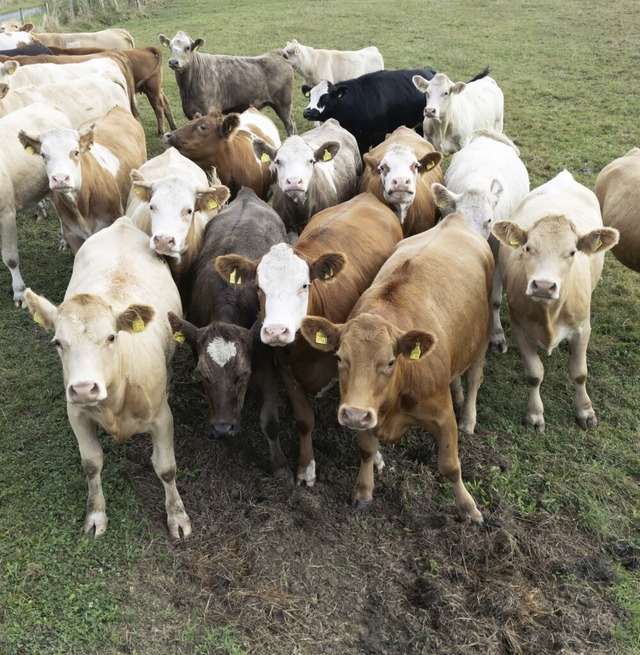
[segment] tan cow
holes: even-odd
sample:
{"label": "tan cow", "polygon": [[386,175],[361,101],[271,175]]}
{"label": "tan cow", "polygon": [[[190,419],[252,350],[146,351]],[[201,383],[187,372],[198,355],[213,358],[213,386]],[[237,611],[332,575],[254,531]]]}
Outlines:
{"label": "tan cow", "polygon": [[[378,441],[398,443],[410,426],[422,426],[435,436],[438,448],[438,469],[453,485],[458,513],[463,520],[481,523],[483,518],[462,480],[458,449],[458,428],[473,434],[476,422],[476,396],[482,380],[485,355],[491,329],[491,297],[494,263],[489,244],[470,227],[459,214],[451,214],[430,231],[402,240],[353,309],[346,323],[338,324],[319,317],[306,317],[300,330],[310,346],[337,357],[341,399],[337,418],[341,424],[357,431],[361,465],[353,494],[353,503],[355,507],[367,506],[372,499],[374,483],[373,466],[385,466],[378,454]],[[467,395],[463,402],[459,377],[467,373]],[[453,403],[462,415],[457,426]]]}
{"label": "tan cow", "polygon": [[223,278],[233,284],[256,280],[263,323],[259,336],[264,343],[274,346],[279,371],[290,399],[300,435],[300,452],[297,473],[298,483],[314,484],[316,478],[312,434],[316,419],[306,394],[320,395],[337,377],[336,362],[333,356],[316,351],[296,335],[305,314],[324,315],[331,321],[344,321],[360,296],[369,285],[402,236],[398,220],[389,208],[367,193],[320,212],[311,219],[294,245],[282,244],[274,246],[262,259],[250,260],[236,255],[218,256],[215,267]]}
{"label": "tan cow", "polygon": [[492,232],[500,241],[499,268],[509,307],[512,334],[518,345],[524,364],[529,393],[527,424],[543,433],[545,425],[540,389],[545,370],[536,349],[543,348],[549,355],[564,339],[568,340],[570,350],[569,373],[574,386],[574,403],[578,425],[585,429],[597,426],[597,418],[586,390],[587,369],[586,354],[591,330],[590,319],[591,296],[602,272],[605,251],[617,244],[618,230],[603,227],[597,199],[590,190],[576,182],[566,169],[545,184],[530,192],[519,205],[511,221],[501,221],[494,224]]}
{"label": "tan cow", "polygon": [[50,130],[39,135],[21,131],[20,139],[25,149],[44,158],[54,203],[61,222],[63,236],[73,253],[77,252],[81,244],[92,234],[112,223],[117,217],[123,215],[131,185],[130,172],[146,161],[146,144],[144,130],[138,121],[127,111],[116,106],[100,119],[77,130],[61,129]]}
{"label": "tan cow", "polygon": [[443,174],[440,166],[443,156],[425,139],[408,127],[400,126],[384,141],[363,155],[365,166],[360,184],[360,192],[369,191],[393,209],[401,223],[404,236],[410,236],[433,227],[436,221],[437,208],[431,190],[431,183],[443,183]]}
{"label": "tan cow", "polygon": [[120,443],[136,433],[149,432],[153,443],[152,465],[164,485],[168,527],[172,538],[189,537],[191,525],[176,486],[176,466],[173,447],[173,417],[167,401],[167,370],[175,345],[166,316],[170,310],[181,316],[180,298],[167,266],[148,247],[147,238],[123,216],[111,226],[87,240],[76,256],[72,274],[63,302],[58,307],[29,289],[25,290],[25,300],[35,320],[46,329],[55,331],[53,342],[61,357],[69,421],[77,440],[88,485],[87,513],[84,525],[85,533],[99,535],[105,532],[107,525],[106,507],[101,484],[103,453],[96,429],[99,424]]}
{"label": "tan cow", "polygon": [[640,148],[633,148],[626,155],[615,160],[603,168],[596,180],[595,191],[602,212],[603,224],[618,229],[620,234],[620,242],[611,250],[615,257],[624,265],[640,273]]}

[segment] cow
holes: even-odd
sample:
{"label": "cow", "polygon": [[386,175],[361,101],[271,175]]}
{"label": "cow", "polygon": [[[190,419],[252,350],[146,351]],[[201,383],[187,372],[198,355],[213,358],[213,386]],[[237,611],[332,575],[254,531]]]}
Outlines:
{"label": "cow", "polygon": [[620,236],[620,241],[612,250],[613,255],[624,265],[636,272],[640,272],[640,216],[639,212],[640,202],[640,148],[632,148],[627,154],[613,161],[603,168],[596,180],[595,191],[601,210],[604,225],[618,229]]}
{"label": "cow", "polygon": [[436,205],[431,190],[431,184],[444,181],[441,166],[442,154],[434,150],[433,146],[413,130],[401,125],[383,142],[364,154],[364,169],[360,183],[360,192],[372,192],[380,201],[386,203],[396,214],[402,226],[404,237],[411,236],[435,226],[437,215]]}
{"label": "cow", "polygon": [[[503,134],[494,130],[480,130],[475,132],[469,144],[453,155],[444,177],[444,184],[433,184],[432,189],[443,216],[453,213],[461,213],[475,230],[489,240],[496,263],[498,259],[498,241],[491,233],[491,225],[497,221],[508,220],[513,214],[517,206],[530,190],[529,176],[526,168],[519,156],[519,150],[511,140]],[[498,265],[494,273],[493,306],[493,324],[490,342],[497,351],[504,353],[508,350],[500,318],[500,307],[502,299],[502,286]]]}
{"label": "cow", "polygon": [[305,84],[312,87],[324,79],[335,83],[355,78],[367,73],[379,71],[384,69],[384,60],[377,47],[373,46],[366,47],[356,51],[348,51],[317,49],[302,44],[293,39],[284,46],[284,56],[303,79]]}
{"label": "cow", "polygon": [[386,135],[401,125],[413,128],[421,123],[424,109],[424,98],[412,83],[413,75],[420,75],[429,80],[436,72],[428,67],[410,70],[387,70],[370,73],[335,84],[327,80],[322,80],[312,88],[308,85],[302,85],[302,92],[310,100],[303,112],[303,117],[308,120],[323,122],[330,118],[337,120],[341,126],[355,136],[361,154],[383,141]]}
{"label": "cow", "polygon": [[269,446],[273,476],[293,484],[293,475],[279,443],[278,401],[278,381],[272,349],[260,341],[259,303],[255,283],[235,285],[217,275],[214,265],[217,256],[235,253],[252,260],[261,258],[276,244],[285,241],[286,235],[281,218],[249,188],[243,188],[237,196],[205,229],[204,243],[194,267],[193,289],[187,310],[188,322],[171,314],[169,318],[174,331],[180,332],[191,347],[209,404],[206,433],[210,438],[234,438],[240,429],[242,407],[248,385],[258,390],[262,398],[260,424]]}
{"label": "cow", "polygon": [[7,33],[20,31],[23,25],[22,22],[16,19],[8,19],[0,23],[0,33]]}
{"label": "cow", "polygon": [[357,143],[354,137],[334,120],[330,119],[321,125],[302,134],[288,137],[280,147],[276,148],[259,139],[254,140],[253,148],[257,157],[262,161],[269,160],[277,184],[273,198],[273,207],[284,221],[287,231],[299,234],[312,216],[325,208],[339,204],[354,196],[357,191],[357,182],[362,169],[362,164]]}
{"label": "cow", "polygon": [[129,32],[121,28],[111,28],[93,32],[59,33],[48,32],[36,33],[32,32],[33,24],[27,23],[21,29],[21,33],[29,32],[33,38],[47,46],[67,49],[78,48],[94,48],[127,50],[135,47],[135,40]]}
{"label": "cow", "polygon": [[501,133],[503,126],[504,98],[502,91],[493,78],[487,75],[489,69],[485,69],[485,75],[481,74],[468,83],[453,83],[447,75],[440,73],[430,79],[418,74],[413,77],[413,82],[417,90],[426,95],[426,106],[424,110],[423,133],[436,149],[447,155],[458,151],[470,142],[474,131],[484,128],[492,128]]}
{"label": "cow", "polygon": [[19,138],[25,149],[32,153],[41,155],[45,163],[54,204],[61,222],[63,237],[74,255],[86,239],[92,234],[109,225],[118,217],[123,215],[131,185],[130,172],[146,161],[146,145],[144,131],[139,122],[127,111],[119,107],[115,107],[96,121],[77,130],[65,129],[52,129],[39,134],[20,131]]}
{"label": "cow", "polygon": [[251,188],[261,199],[266,200],[271,196],[273,182],[269,161],[261,162],[255,156],[252,145],[254,139],[259,138],[277,149],[281,144],[277,126],[266,116],[255,109],[251,108],[239,114],[235,113],[224,115],[215,109],[180,128],[164,135],[165,145],[176,148],[181,154],[190,159],[208,173],[215,166],[221,182],[229,188],[233,200],[239,191],[244,186]]}
{"label": "cow", "polygon": [[[301,333],[311,347],[337,358],[340,390],[338,420],[343,426],[356,430],[361,457],[361,463],[352,498],[354,508],[366,507],[371,501],[374,487],[373,465],[380,471],[384,464],[378,453],[378,442],[398,443],[410,426],[422,426],[436,437],[439,471],[453,485],[457,509],[462,520],[482,524],[482,516],[462,480],[458,449],[458,429],[473,434],[476,422],[476,397],[482,380],[484,360],[491,327],[491,291],[494,262],[487,241],[470,228],[462,217],[454,214],[447,217],[432,229],[402,240],[352,310],[346,322],[331,321],[324,317],[307,317],[302,322]],[[460,377],[467,373],[467,394],[463,401]],[[456,408],[461,414],[456,424]]]}
{"label": "cow", "polygon": [[577,422],[583,430],[597,426],[597,418],[586,390],[587,369],[586,354],[591,330],[590,319],[591,295],[601,275],[605,253],[618,242],[619,234],[616,229],[603,226],[597,199],[593,192],[576,182],[568,171],[563,170],[556,177],[532,191],[522,200],[511,219],[494,223],[491,231],[500,240],[499,269],[508,302],[512,334],[522,355],[529,392],[527,424],[542,433],[545,427],[544,412],[540,391],[544,369],[536,348],[543,348],[549,355],[565,338],[569,344],[569,374],[574,386],[574,403]]}
{"label": "cow", "polygon": [[278,369],[291,403],[300,435],[300,451],[296,476],[298,484],[313,485],[316,479],[316,469],[312,441],[315,419],[307,394],[317,395],[325,392],[337,377],[336,361],[333,356],[315,351],[297,333],[305,314],[322,315],[334,322],[344,321],[360,296],[369,285],[402,236],[400,225],[392,211],[367,192],[334,207],[327,208],[313,217],[294,244],[278,244],[259,260],[252,260],[232,254],[216,258],[216,269],[224,279],[236,284],[244,284],[256,280],[263,324],[259,334],[263,343],[274,346]]}
{"label": "cow", "polygon": [[19,31],[15,32],[10,32],[0,33],[0,50],[7,50],[17,48],[22,44],[31,45],[37,41],[32,35],[27,32]]}
{"label": "cow", "polygon": [[296,130],[292,107],[292,86],[294,78],[293,70],[283,57],[282,50],[275,50],[257,57],[243,57],[209,54],[197,52],[204,43],[204,38],[191,39],[186,33],[180,31],[171,39],[160,33],[159,40],[161,45],[170,49],[169,67],[174,71],[185,116],[191,120],[198,114],[203,115],[215,108],[223,113],[241,112],[253,106],[259,109],[268,105],[274,110],[282,122],[288,135],[295,134]]}
{"label": "cow", "polygon": [[132,186],[127,199],[125,211],[137,227],[150,237],[149,245],[156,253],[167,257],[174,278],[182,296],[186,298],[190,272],[202,246],[205,227],[208,221],[216,215],[229,198],[228,187],[221,185],[210,186],[204,171],[172,147],[144,164],[139,168],[131,171]]}
{"label": "cow", "polygon": [[103,452],[96,430],[99,424],[120,444],[136,433],[150,432],[153,445],[152,464],[164,487],[168,529],[173,538],[188,537],[191,532],[191,524],[176,486],[176,465],[173,446],[173,417],[167,401],[167,370],[175,345],[166,317],[168,312],[181,313],[180,298],[167,266],[148,247],[146,238],[124,215],[109,227],[87,239],[75,258],[72,274],[62,303],[58,307],[29,289],[25,290],[25,301],[36,322],[54,333],[53,342],[61,358],[69,421],[78,442],[82,465],[88,481],[87,511],[83,532],[100,536],[107,528],[106,506],[101,483]]}
{"label": "cow", "polygon": [[53,55],[52,50],[40,43],[34,43],[32,44],[22,44],[15,48],[0,50],[0,57],[7,58],[11,58],[19,56]]}
{"label": "cow", "polygon": [[3,144],[0,154],[0,237],[2,248],[2,260],[11,273],[12,280],[13,302],[16,307],[22,306],[24,297],[25,284],[20,272],[18,251],[16,217],[17,213],[42,201],[49,192],[48,180],[45,165],[41,158],[30,156],[23,148],[17,136],[22,128],[35,132],[42,132],[56,127],[71,128],[69,120],[63,113],[43,103],[35,103],[24,108],[0,118],[0,140]]}

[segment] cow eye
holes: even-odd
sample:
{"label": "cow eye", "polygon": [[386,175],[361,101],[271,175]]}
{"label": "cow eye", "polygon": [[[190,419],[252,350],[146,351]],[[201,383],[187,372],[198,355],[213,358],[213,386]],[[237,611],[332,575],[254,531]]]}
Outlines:
{"label": "cow eye", "polygon": [[116,334],[114,333],[112,334],[110,334],[107,338],[107,342],[110,343],[114,343],[116,339]]}
{"label": "cow eye", "polygon": [[339,364],[342,363],[342,359],[336,352],[335,357],[336,359]]}
{"label": "cow eye", "polygon": [[149,211],[151,212],[155,211],[155,206],[153,204],[149,204]]}
{"label": "cow eye", "polygon": [[524,250],[526,253],[530,253],[531,251],[531,250],[530,246],[526,245],[524,249]]}
{"label": "cow eye", "polygon": [[447,91],[443,93],[444,98],[445,97],[449,95],[449,92]]}
{"label": "cow eye", "polygon": [[188,208],[186,212],[188,215],[192,215],[193,213],[193,209],[189,208]]}
{"label": "cow eye", "polygon": [[79,153],[80,154],[78,150],[77,150],[75,151],[74,152],[74,157],[77,157],[75,158],[79,157]]}
{"label": "cow eye", "polygon": [[388,363],[388,368],[392,368],[395,363],[395,358],[392,358]]}
{"label": "cow eye", "polygon": [[198,129],[201,131],[205,131],[206,129],[206,125],[202,124],[198,126]]}
{"label": "cow eye", "polygon": [[576,252],[575,248],[574,250],[571,250],[569,254],[570,257],[574,257],[576,253]]}
{"label": "cow eye", "polygon": [[308,289],[309,285],[309,283],[304,283],[306,284],[303,284],[300,291],[306,291]]}

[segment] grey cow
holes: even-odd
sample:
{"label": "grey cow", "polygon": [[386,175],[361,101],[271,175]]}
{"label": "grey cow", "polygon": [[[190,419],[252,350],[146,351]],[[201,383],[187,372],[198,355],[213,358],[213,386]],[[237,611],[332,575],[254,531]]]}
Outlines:
{"label": "grey cow", "polygon": [[160,44],[170,50],[168,65],[174,71],[180,94],[183,110],[187,118],[192,119],[198,114],[205,115],[215,108],[222,112],[242,112],[252,106],[258,109],[267,106],[273,108],[283,123],[288,135],[297,134],[292,108],[292,89],[294,77],[293,69],[284,57],[282,50],[274,50],[258,57],[243,57],[200,53],[196,51],[205,43],[203,38],[192,39],[184,32],[178,31],[172,39],[159,35]]}

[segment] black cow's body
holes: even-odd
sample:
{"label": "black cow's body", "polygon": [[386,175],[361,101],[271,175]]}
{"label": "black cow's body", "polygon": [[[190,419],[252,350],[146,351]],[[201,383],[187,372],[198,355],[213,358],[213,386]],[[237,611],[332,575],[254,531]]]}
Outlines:
{"label": "black cow's body", "polygon": [[48,47],[41,43],[37,42],[38,43],[28,44],[17,48],[0,51],[0,56],[8,57],[25,56],[50,55],[55,54]]}

